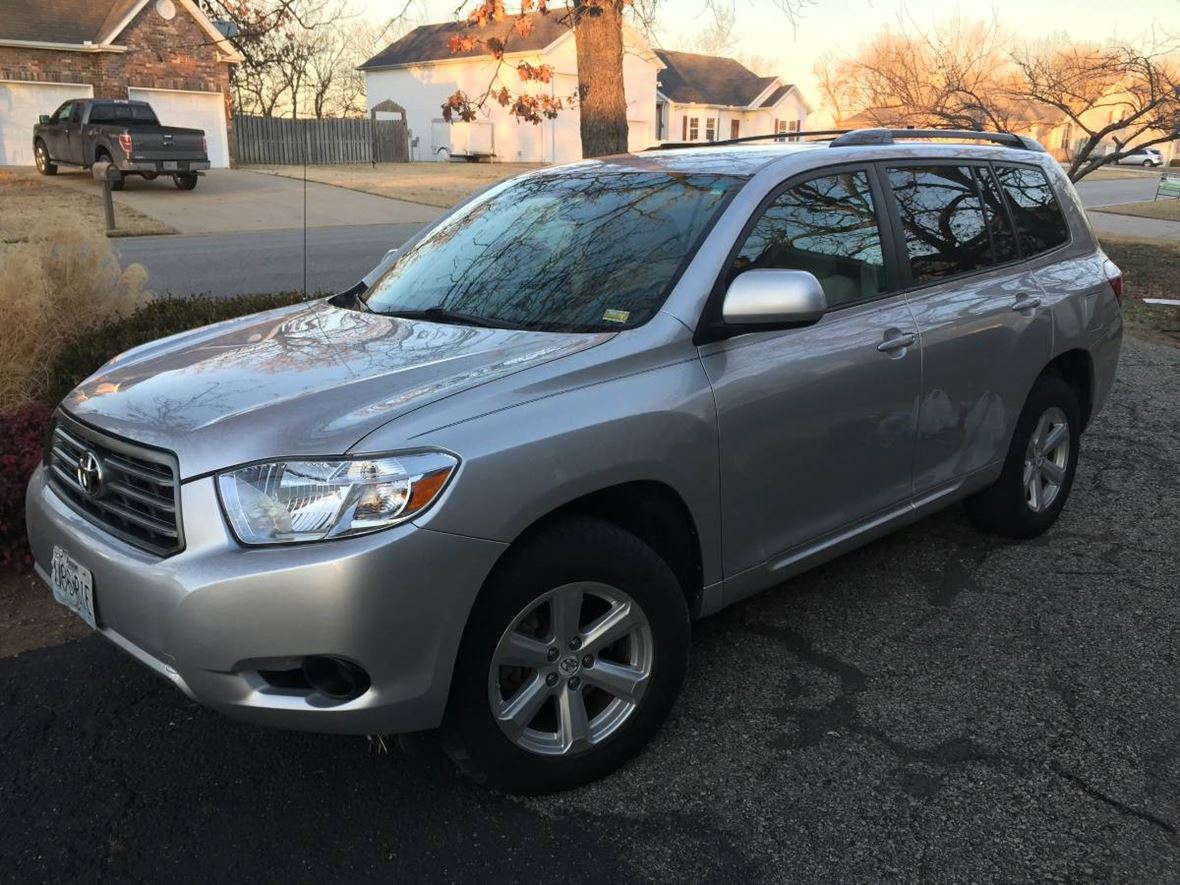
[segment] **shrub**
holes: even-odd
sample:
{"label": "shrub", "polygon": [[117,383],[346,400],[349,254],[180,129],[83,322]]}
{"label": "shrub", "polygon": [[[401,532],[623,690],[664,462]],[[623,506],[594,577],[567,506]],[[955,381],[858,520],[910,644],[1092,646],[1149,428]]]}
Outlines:
{"label": "shrub", "polygon": [[47,405],[34,403],[0,416],[0,433],[4,440],[3,452],[0,456],[0,568],[24,568],[31,563],[24,523],[24,497],[27,481],[40,461],[51,412]]}
{"label": "shrub", "polygon": [[206,296],[179,298],[158,298],[146,303],[127,316],[82,333],[60,347],[48,367],[44,397],[51,405],[60,402],[74,387],[108,360],[131,347],[211,323],[299,302],[305,297],[299,291],[271,294],[247,295],[216,299]]}
{"label": "shrub", "polygon": [[48,379],[47,368],[67,340],[117,317],[126,315],[145,300],[146,271],[138,264],[123,271],[105,235],[62,213],[48,213],[29,230],[28,242],[0,246],[0,310],[4,311],[0,329],[0,414],[8,414],[45,396]]}

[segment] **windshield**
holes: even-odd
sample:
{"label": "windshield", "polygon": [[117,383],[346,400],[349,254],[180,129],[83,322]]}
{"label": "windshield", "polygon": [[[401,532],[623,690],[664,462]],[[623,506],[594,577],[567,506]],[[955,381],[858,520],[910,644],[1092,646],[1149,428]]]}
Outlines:
{"label": "windshield", "polygon": [[397,260],[393,267],[376,283],[365,302],[371,310],[382,313],[412,315],[430,311],[429,319],[457,322],[477,317],[489,325],[559,332],[616,331],[645,323],[658,311],[682,269],[728,197],[743,181],[734,176],[629,170],[594,165],[537,174],[496,189],[443,222]]}

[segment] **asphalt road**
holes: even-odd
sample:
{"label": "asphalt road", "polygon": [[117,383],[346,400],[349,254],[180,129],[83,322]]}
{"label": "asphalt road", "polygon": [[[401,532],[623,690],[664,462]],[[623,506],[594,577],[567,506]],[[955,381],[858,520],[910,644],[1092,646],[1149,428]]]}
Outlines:
{"label": "asphalt road", "polygon": [[1180,350],[1129,340],[1112,402],[1087,434],[1074,493],[1057,527],[1038,541],[1017,545],[977,535],[956,507],[695,625],[689,683],[667,726],[636,762],[600,783],[557,797],[517,800],[474,787],[425,749],[371,756],[363,739],[274,732],[234,723],[198,707],[97,636],[0,661],[0,880],[15,882],[417,882],[428,881],[615,882],[1020,881],[1175,882],[1180,865],[1180,479]]}
{"label": "asphalt road", "polygon": [[1093,208],[1124,203],[1153,200],[1160,177],[1160,171],[1136,171],[1133,177],[1104,180],[1092,180],[1084,179],[1075,186],[1086,208]]}
{"label": "asphalt road", "polygon": [[[304,233],[300,230],[277,230],[273,231],[126,238],[113,241],[124,266],[138,261],[149,270],[148,288],[160,294],[183,295],[205,293],[221,296],[243,293],[288,291],[304,288]],[[387,250],[405,242],[422,226],[416,223],[314,228],[307,230],[306,288],[308,292],[345,290],[375,266]]]}

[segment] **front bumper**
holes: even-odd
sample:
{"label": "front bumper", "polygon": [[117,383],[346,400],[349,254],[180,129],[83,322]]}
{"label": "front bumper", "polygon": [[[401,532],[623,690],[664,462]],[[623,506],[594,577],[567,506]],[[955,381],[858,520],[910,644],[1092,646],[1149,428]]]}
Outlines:
{"label": "front bumper", "polygon": [[[474,598],[505,544],[431,531],[408,524],[368,536],[286,547],[244,549],[230,537],[209,476],[182,485],[181,511],[187,548],[163,560],[111,537],[68,506],[47,484],[41,467],[30,481],[26,497],[26,522],[38,574],[45,579],[54,546],[60,546],[92,572],[99,632],[197,701],[229,715],[263,725],[313,731],[363,734],[415,731],[436,727],[442,720],[458,645]],[[309,689],[275,688],[260,673],[288,668],[306,655],[333,655],[361,665],[373,679],[370,688],[354,700],[339,703]]]}

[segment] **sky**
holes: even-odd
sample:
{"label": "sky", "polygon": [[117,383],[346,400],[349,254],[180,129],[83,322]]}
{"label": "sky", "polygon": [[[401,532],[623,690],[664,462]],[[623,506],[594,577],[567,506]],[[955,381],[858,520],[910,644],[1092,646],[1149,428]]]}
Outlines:
{"label": "sky", "polygon": [[[928,0],[812,0],[800,13],[794,27],[772,0],[719,0],[731,3],[735,14],[736,49],[740,53],[777,59],[783,80],[799,84],[811,102],[818,105],[819,97],[812,70],[817,59],[826,53],[850,53],[879,30],[894,26],[903,18],[910,26],[928,30],[938,22],[958,15],[967,20],[986,20],[995,15],[1005,28],[1030,38],[1066,33],[1075,40],[1103,40],[1110,37],[1133,38],[1161,25],[1174,31],[1180,29],[1180,0],[1133,0],[1116,4],[1108,0],[995,0],[991,2],[965,3]],[[677,49],[710,21],[706,0],[660,0],[658,36],[661,48]],[[456,8],[473,4],[459,0],[414,0],[413,14],[419,21],[453,21]],[[403,0],[354,0],[369,18],[383,21]],[[505,0],[510,12],[515,0]]]}

